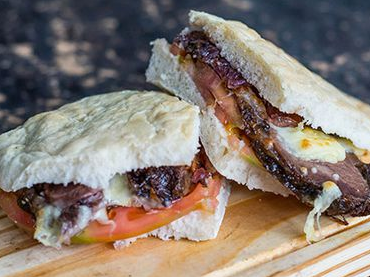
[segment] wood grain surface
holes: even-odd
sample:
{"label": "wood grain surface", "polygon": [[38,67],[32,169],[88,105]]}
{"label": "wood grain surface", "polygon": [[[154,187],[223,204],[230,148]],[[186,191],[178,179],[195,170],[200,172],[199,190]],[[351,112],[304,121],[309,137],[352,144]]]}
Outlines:
{"label": "wood grain surface", "polygon": [[128,247],[118,251],[113,248],[111,244],[103,244],[67,246],[62,251],[44,247],[37,243],[28,235],[13,225],[4,214],[0,211],[0,276],[148,276],[183,276],[204,275],[213,276],[262,275],[269,276],[333,274],[340,275],[359,275],[369,273],[370,265],[370,236],[367,232],[370,227],[370,223],[364,218],[354,218],[349,220],[350,226],[343,226],[324,217],[322,219],[322,234],[328,238],[318,243],[309,245],[301,232],[309,209],[293,198],[284,198],[271,194],[250,191],[237,185],[233,190],[224,221],[217,239],[208,242],[196,243],[184,240],[166,242],[153,238],[139,240]]}

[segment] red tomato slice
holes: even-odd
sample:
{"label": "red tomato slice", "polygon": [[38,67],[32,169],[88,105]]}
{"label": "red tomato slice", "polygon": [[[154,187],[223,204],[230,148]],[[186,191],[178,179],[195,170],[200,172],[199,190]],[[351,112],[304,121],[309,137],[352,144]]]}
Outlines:
{"label": "red tomato slice", "polygon": [[209,210],[213,213],[218,203],[216,198],[219,192],[221,185],[220,178],[209,180],[208,187],[204,187],[199,183],[191,193],[175,203],[169,208],[152,210],[148,212],[141,208],[129,207],[117,207],[110,210],[108,216],[112,224],[102,224],[97,221],[91,222],[86,229],[76,236],[72,238],[72,243],[110,242],[130,238],[144,234],[166,225],[195,210],[204,209]]}
{"label": "red tomato slice", "polygon": [[7,192],[0,190],[0,206],[3,210],[14,223],[21,228],[27,231],[32,232],[33,232],[35,224],[34,217],[33,219],[32,215],[26,212],[19,207],[17,203],[17,197],[14,193],[10,192]]}
{"label": "red tomato slice", "polygon": [[187,63],[187,72],[191,75],[193,80],[201,94],[207,105],[215,105],[219,106],[216,112],[216,115],[222,123],[231,123],[238,127],[242,127],[243,125],[241,114],[235,99],[226,88],[223,81],[211,67],[200,62],[191,63]]}
{"label": "red tomato slice", "polygon": [[[102,224],[97,221],[93,221],[82,232],[71,239],[72,243],[83,243],[110,242],[129,238],[141,235],[147,233],[170,223],[195,210],[204,209],[213,213],[218,203],[216,198],[221,188],[221,179],[216,175],[213,179],[209,179],[207,187],[203,187],[199,182],[191,193],[181,199],[168,208],[146,211],[142,208],[130,207],[114,207],[109,211],[108,216],[111,224]],[[21,228],[30,232],[34,232],[35,222],[31,214],[27,213],[18,206],[17,201],[17,197],[13,192],[8,193],[0,190],[0,206],[12,221],[13,221]]]}

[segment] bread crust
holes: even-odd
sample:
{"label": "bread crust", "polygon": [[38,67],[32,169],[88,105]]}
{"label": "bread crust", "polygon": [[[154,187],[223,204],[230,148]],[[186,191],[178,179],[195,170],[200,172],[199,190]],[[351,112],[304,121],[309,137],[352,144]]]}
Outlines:
{"label": "bread crust", "polygon": [[190,165],[199,148],[199,108],[164,93],[154,92],[123,91],[114,93],[92,96],[64,106],[57,110],[40,114],[31,118],[21,126],[0,136],[0,173],[1,189],[8,191],[14,191],[40,183],[66,184],[71,183],[80,183],[93,188],[104,188],[108,186],[111,178],[118,173],[124,173],[138,168],[166,166]]}

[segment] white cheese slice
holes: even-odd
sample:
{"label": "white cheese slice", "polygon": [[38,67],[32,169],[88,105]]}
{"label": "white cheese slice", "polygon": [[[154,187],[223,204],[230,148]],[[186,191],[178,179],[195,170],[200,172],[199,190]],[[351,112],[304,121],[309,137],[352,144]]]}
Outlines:
{"label": "white cheese slice", "polygon": [[282,128],[278,127],[274,127],[277,133],[279,139],[287,151],[289,151],[294,156],[304,160],[314,160],[332,163],[336,163],[345,159],[346,155],[346,148],[339,142],[335,136],[328,135],[321,131],[306,127],[302,124],[295,128],[286,127]]}

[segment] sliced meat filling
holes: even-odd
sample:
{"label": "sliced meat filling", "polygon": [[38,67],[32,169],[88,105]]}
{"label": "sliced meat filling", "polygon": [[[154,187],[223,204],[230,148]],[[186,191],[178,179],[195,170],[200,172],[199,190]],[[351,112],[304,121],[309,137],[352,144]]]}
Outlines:
{"label": "sliced meat filling", "polygon": [[[35,185],[29,189],[23,189],[16,192],[18,199],[18,204],[20,208],[33,215],[36,220],[36,234],[39,233],[42,238],[37,238],[45,243],[51,242],[55,245],[56,240],[58,245],[64,242],[68,243],[69,239],[85,228],[91,220],[95,219],[100,210],[107,208],[108,212],[111,206],[106,200],[104,196],[104,191],[100,189],[94,189],[81,184],[71,184],[65,185],[43,183]],[[133,196],[134,205],[143,207],[147,210],[160,207],[169,207],[175,202],[190,193],[194,188],[196,184],[201,183],[206,187],[206,179],[212,176],[215,172],[204,153],[200,152],[194,160],[192,166],[175,166],[153,167],[138,170],[127,173],[127,177],[129,182],[128,186]]]}
{"label": "sliced meat filling", "polygon": [[130,187],[132,192],[137,198],[139,203],[144,204],[146,208],[149,204],[153,207],[168,207],[175,201],[181,198],[191,192],[194,186],[199,182],[206,186],[206,178],[208,178],[214,170],[210,164],[204,152],[202,150],[194,160],[192,166],[174,166],[170,167],[166,166],[160,167],[151,167],[134,171],[127,173]]}
{"label": "sliced meat filling", "polygon": [[191,189],[188,188],[190,185],[189,179],[191,178],[189,168],[185,166],[179,166],[177,167],[157,167],[159,168],[152,167],[131,172],[126,175],[128,175],[129,183],[135,195],[142,198],[149,199],[159,202],[164,206],[169,206],[175,200],[180,198]]}
{"label": "sliced meat filling", "polygon": [[179,35],[174,41],[171,47],[172,54],[181,56],[184,65],[201,93],[207,104],[213,106],[217,117],[226,126],[231,126],[247,137],[248,144],[264,168],[274,176],[284,185],[288,188],[303,202],[312,206],[315,200],[323,191],[323,184],[330,181],[336,184],[342,193],[341,197],[332,203],[326,213],[333,216],[348,214],[354,216],[368,215],[370,211],[370,198],[369,180],[370,166],[360,161],[357,156],[349,152],[345,153],[344,159],[335,163],[323,162],[315,159],[311,160],[301,159],[290,152],[279,138],[276,128],[294,128],[303,125],[303,120],[299,115],[283,113],[263,99],[256,88],[250,84],[220,55],[220,51],[208,38],[202,31],[193,31],[186,34]]}
{"label": "sliced meat filling", "polygon": [[[34,215],[37,221],[37,228],[44,239],[49,241],[46,237],[52,236],[45,230],[53,230],[53,233],[63,241],[67,240],[81,230],[81,222],[87,224],[96,212],[104,207],[104,199],[103,192],[97,189],[93,189],[80,184],[70,184],[66,186],[44,183],[46,184],[38,184],[29,189],[23,189],[17,192],[18,196],[18,205],[24,210]],[[48,217],[48,215],[53,215],[53,217]]]}

